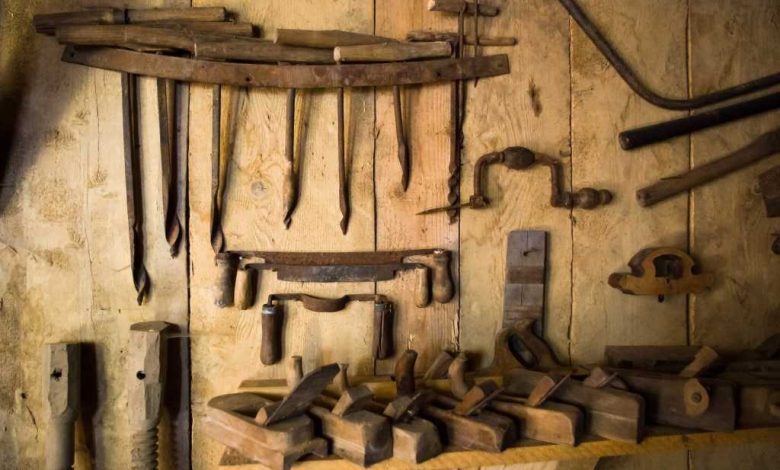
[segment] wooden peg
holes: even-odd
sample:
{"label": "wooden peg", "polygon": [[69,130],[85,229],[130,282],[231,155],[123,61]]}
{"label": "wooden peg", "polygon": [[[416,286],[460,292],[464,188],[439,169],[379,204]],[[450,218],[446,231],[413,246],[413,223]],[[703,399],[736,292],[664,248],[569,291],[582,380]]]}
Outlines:
{"label": "wooden peg", "polygon": [[48,433],[46,439],[46,470],[53,470],[71,468],[74,462],[74,425],[79,412],[81,361],[81,349],[79,343],[56,343],[45,345],[44,386],[45,399],[50,413]]}
{"label": "wooden peg", "polygon": [[158,432],[157,427],[160,419],[166,371],[165,366],[167,333],[174,326],[161,320],[131,324],[127,359],[128,375],[128,412],[132,437],[131,461],[133,468],[146,469],[157,468],[157,448]]}

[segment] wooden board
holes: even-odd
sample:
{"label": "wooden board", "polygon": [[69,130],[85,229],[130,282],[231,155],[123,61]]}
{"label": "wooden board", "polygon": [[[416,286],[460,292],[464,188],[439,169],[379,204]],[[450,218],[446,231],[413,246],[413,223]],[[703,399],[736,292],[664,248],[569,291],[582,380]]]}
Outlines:
{"label": "wooden board", "polygon": [[[301,161],[301,196],[289,230],[284,230],[281,191],[283,181],[286,91],[282,90],[225,90],[223,110],[230,105],[234,130],[224,224],[227,249],[298,251],[345,251],[374,249],[373,168],[373,95],[371,90],[347,90],[345,106],[352,214],[348,235],[340,233],[337,175],[336,91],[332,90],[299,91],[296,106],[296,161]],[[274,273],[263,273],[257,304],[249,310],[221,309],[214,307],[212,289],[215,273],[212,248],[209,243],[211,86],[192,86],[191,127],[203,130],[192,134],[190,177],[192,251],[191,312],[193,336],[193,407],[193,460],[202,468],[215,468],[224,447],[204,435],[201,426],[206,400],[215,395],[234,391],[242,379],[285,377],[284,362],[265,368],[259,360],[261,334],[260,307],[270,293],[299,292],[328,297],[374,292],[374,283],[334,284],[303,284],[277,281]],[[371,344],[373,310],[371,303],[353,303],[343,312],[325,314],[309,312],[292,302],[287,306],[282,356],[302,355],[304,372],[329,362],[348,362],[352,373],[372,373]],[[372,3],[364,0],[350,0],[319,9],[313,15],[311,2],[275,0],[260,2],[221,2],[243,20],[262,25],[264,36],[270,36],[276,28],[340,29],[372,33],[373,19]],[[193,6],[206,6],[211,2],[194,1]]]}
{"label": "wooden board", "polygon": [[[171,259],[164,234],[160,179],[159,134],[156,91],[153,79],[140,80],[141,150],[147,267],[153,284],[150,299],[138,307],[129,267],[119,74],[77,67],[59,62],[61,47],[51,38],[35,34],[30,25],[33,13],[69,8],[78,9],[95,3],[76,1],[55,5],[15,1],[0,11],[3,48],[1,64],[3,93],[17,93],[16,138],[8,156],[9,172],[3,183],[3,206],[0,224],[0,329],[4,346],[0,355],[3,364],[0,391],[0,421],[12,440],[0,445],[0,461],[10,468],[42,468],[47,422],[44,418],[41,389],[42,343],[63,341],[87,343],[83,350],[83,419],[77,424],[76,463],[82,467],[91,461],[94,468],[129,468],[131,448],[127,412],[125,357],[130,323],[149,320],[164,320],[178,325],[185,333],[188,325],[188,304],[186,254]],[[161,426],[161,464],[169,467],[176,458],[186,467],[189,460],[189,411],[185,405],[171,408],[176,415],[165,417]],[[180,337],[170,348],[178,353],[179,384],[170,390],[181,399],[189,397],[185,342]],[[136,1],[133,6],[144,7],[188,4],[180,1]]]}
{"label": "wooden board", "polygon": [[[579,188],[587,186],[608,188],[616,195],[610,205],[591,211],[575,210],[573,216],[572,302],[571,351],[573,361],[579,363],[600,361],[605,345],[660,344],[686,344],[686,297],[670,297],[660,304],[655,297],[627,296],[607,285],[608,274],[625,270],[626,263],[640,249],[651,246],[674,246],[685,248],[687,243],[688,204],[684,196],[650,209],[640,208],[633,195],[636,189],[649,181],[688,169],[688,146],[686,138],[628,153],[620,149],[616,135],[617,131],[640,124],[678,117],[683,114],[659,109],[643,101],[628,88],[580,29],[572,22],[572,187]],[[678,0],[650,0],[615,2],[607,0],[581,2],[604,33],[629,60],[635,70],[653,87],[669,95],[686,96],[686,3]]]}
{"label": "wooden board", "polygon": [[[412,347],[420,352],[418,371],[424,369],[442,347],[476,352],[481,365],[489,364],[502,313],[506,235],[514,228],[549,232],[545,335],[562,362],[600,360],[605,344],[702,344],[734,348],[751,347],[777,328],[776,256],[769,254],[770,235],[780,227],[765,217],[759,196],[752,191],[756,175],[777,157],[708,187],[643,210],[633,200],[636,188],[723,154],[779,123],[776,113],[633,152],[620,151],[615,133],[620,130],[687,114],[660,110],[642,101],[627,88],[556,1],[493,1],[503,13],[480,21],[482,34],[518,37],[518,46],[488,49],[509,54],[512,74],[468,85],[461,195],[470,196],[473,166],[481,154],[518,144],[563,159],[567,187],[603,187],[616,193],[612,205],[591,211],[550,209],[548,171],[542,167],[520,173],[491,167],[487,188],[491,209],[463,212],[460,224],[449,225],[444,216],[416,217],[413,213],[446,202],[449,152],[449,85],[405,88],[404,113],[413,163],[409,191],[401,192],[391,89],[346,91],[352,215],[348,236],[340,235],[336,177],[336,92],[328,89],[298,93],[296,160],[303,156],[301,200],[289,231],[283,230],[280,188],[283,174],[285,91],[225,90],[224,109],[236,119],[225,223],[228,248],[327,251],[436,247],[454,249],[453,274],[460,287],[452,303],[421,309],[412,306],[413,274],[380,284],[306,285],[279,282],[267,274],[256,307],[246,311],[214,308],[211,288],[215,271],[208,238],[210,169],[211,87],[194,86],[190,106],[190,250],[171,260],[163,234],[154,81],[140,80],[147,264],[154,286],[150,302],[139,309],[129,277],[118,74],[59,63],[61,47],[30,29],[32,13],[95,5],[84,1],[49,4],[8,0],[0,13],[0,71],[1,129],[16,123],[9,168],[0,184],[0,345],[0,424],[10,437],[0,445],[0,456],[11,468],[41,468],[46,429],[40,391],[40,344],[50,340],[91,342],[84,360],[92,363],[94,387],[85,387],[86,415],[77,430],[77,463],[98,468],[125,468],[129,460],[123,366],[128,326],[135,321],[168,320],[185,329],[191,317],[194,468],[216,468],[223,449],[199,428],[208,398],[235,390],[244,379],[284,378],[284,366],[263,367],[259,362],[260,334],[259,306],[270,292],[302,291],[325,296],[378,291],[396,301],[396,350]],[[695,95],[778,70],[776,0],[578,0],[650,86],[672,96]],[[410,29],[456,30],[456,17],[427,11],[425,0],[347,1],[292,0],[196,2],[195,6],[222,4],[269,35],[278,27],[351,30],[402,39]],[[288,307],[284,355],[303,354],[305,371],[327,361],[349,361],[351,373],[391,372],[393,361],[371,361],[372,305],[357,302],[343,313],[319,314]],[[666,244],[692,249],[704,268],[715,270],[719,280],[712,292],[690,298],[655,299],[625,296],[605,284],[641,248]],[[187,459],[187,409],[173,408],[182,420],[175,426],[164,416],[161,436],[163,468],[171,468],[173,432],[180,463]],[[764,459],[768,446],[757,444],[713,453],[693,452],[691,466]],[[512,451],[492,460],[456,453],[447,466],[504,465],[532,458]],[[652,463],[671,468],[688,464],[684,447],[660,447],[672,453]],[[182,0],[136,0],[129,7],[188,5]],[[588,455],[611,455],[635,451],[611,447]],[[729,435],[711,439],[721,445],[739,438]],[[534,461],[566,456],[535,453]],[[620,464],[637,466],[633,457]]]}
{"label": "wooden board", "polygon": [[[767,219],[761,197],[754,189],[758,175],[780,162],[780,157],[775,156],[711,185],[696,188],[691,195],[691,245],[703,267],[711,266],[716,274],[716,285],[712,290],[691,297],[689,343],[732,349],[754,347],[770,335],[780,332],[780,289],[768,287],[777,284],[780,268],[780,257],[770,251],[773,235],[780,227],[777,219]],[[756,48],[755,44],[777,44],[780,40],[780,30],[776,20],[780,15],[780,4],[772,0],[731,1],[718,4],[704,0],[691,1],[690,33],[691,94],[695,95],[771,73],[780,69],[780,52],[775,48]],[[742,146],[759,135],[780,125],[780,114],[774,112],[702,132],[691,137],[691,161],[694,166],[706,163]],[[691,468],[762,467],[780,458],[779,446],[746,445],[712,452],[691,452]]]}
{"label": "wooden board", "polygon": [[[375,152],[374,156],[376,199],[376,246],[379,250],[434,247],[453,250],[452,273],[456,287],[458,282],[458,226],[448,224],[446,217],[422,218],[414,213],[446,202],[450,140],[449,127],[450,84],[438,84],[424,87],[403,87],[402,98],[407,140],[411,161],[410,182],[407,192],[402,191],[400,166],[397,155],[395,121],[391,88],[376,90]],[[395,280],[377,284],[377,292],[386,295],[395,302],[395,334],[396,354],[410,347],[419,353],[416,365],[417,371],[424,371],[442,348],[455,349],[458,339],[458,317],[459,289],[448,304],[433,303],[423,310],[414,306],[413,296],[415,276],[408,272]],[[396,39],[403,39],[409,30],[422,28],[451,29],[456,25],[452,16],[428,12],[425,0],[376,1],[375,34]],[[390,373],[394,368],[394,359],[378,361],[376,373]]]}
{"label": "wooden board", "polygon": [[[567,14],[555,1],[502,1],[500,16],[481,21],[481,33],[493,35],[518,35],[519,46],[488,49],[505,51],[510,57],[511,75],[488,80],[481,80],[475,88],[469,84],[465,135],[464,162],[461,189],[462,199],[471,195],[474,165],[481,155],[511,146],[523,146],[561,159],[567,168],[571,159],[570,127],[569,22]],[[523,171],[511,171],[500,166],[488,169],[487,195],[492,199],[491,209],[462,211],[460,248],[462,262],[460,344],[462,349],[479,353],[482,357],[481,366],[487,366],[492,359],[494,337],[502,322],[507,236],[512,229],[548,231],[548,247],[544,331],[559,359],[565,362],[569,359],[569,333],[571,317],[571,242],[572,228],[570,210],[550,208],[549,170],[541,167]]]}

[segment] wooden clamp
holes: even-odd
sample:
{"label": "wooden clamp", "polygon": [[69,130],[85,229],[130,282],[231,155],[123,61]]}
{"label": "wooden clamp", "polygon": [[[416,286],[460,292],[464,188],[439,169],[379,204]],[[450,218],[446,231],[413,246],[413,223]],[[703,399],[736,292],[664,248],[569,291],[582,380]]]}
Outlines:
{"label": "wooden clamp", "polygon": [[45,359],[43,379],[44,400],[47,405],[50,414],[49,427],[46,438],[46,469],[51,470],[71,468],[74,462],[74,426],[78,416],[80,408],[81,348],[79,343],[56,343],[45,345]]}
{"label": "wooden clamp", "polygon": [[[586,432],[609,439],[630,442],[637,442],[641,439],[643,432],[645,412],[645,403],[643,397],[637,394],[608,388],[598,389],[589,387],[575,380],[568,380],[558,387],[551,396],[554,400],[571,405],[583,408],[587,416]],[[523,369],[516,369],[505,373],[504,378],[504,386],[508,394],[528,396],[545,376],[545,373]]]}
{"label": "wooden clamp", "polygon": [[128,398],[127,406],[132,436],[132,448],[131,459],[133,468],[157,468],[158,432],[157,427],[160,421],[165,384],[167,337],[174,325],[160,320],[131,324],[127,356],[128,378],[127,388]]}
{"label": "wooden clamp", "polygon": [[631,295],[657,295],[661,301],[665,295],[685,294],[700,292],[707,288],[711,287],[714,282],[714,275],[710,273],[699,274],[695,262],[688,253],[673,247],[659,247],[640,250],[628,263],[632,273],[614,273],[610,275],[608,281],[609,285]]}

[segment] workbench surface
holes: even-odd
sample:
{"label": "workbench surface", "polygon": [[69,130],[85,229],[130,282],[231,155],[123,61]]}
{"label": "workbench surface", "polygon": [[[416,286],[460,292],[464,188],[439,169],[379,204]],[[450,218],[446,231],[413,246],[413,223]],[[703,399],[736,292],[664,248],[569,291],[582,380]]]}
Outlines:
{"label": "workbench surface", "polygon": [[[410,189],[401,191],[391,89],[346,90],[347,149],[352,215],[347,236],[339,228],[335,90],[298,91],[296,126],[302,189],[290,230],[284,229],[281,190],[284,168],[285,90],[223,90],[223,114],[230,115],[234,138],[224,144],[232,150],[224,225],[228,249],[339,251],[439,247],[455,251],[453,271],[458,287],[455,301],[420,310],[413,305],[414,274],[374,284],[302,284],[278,282],[273,274],[263,274],[261,299],[274,292],[303,292],[326,296],[378,291],[396,304],[396,345],[420,352],[417,367],[423,371],[443,347],[479,353],[483,366],[491,361],[493,338],[501,323],[507,233],[518,228],[548,231],[548,275],[544,333],[562,362],[585,363],[600,361],[605,345],[708,345],[718,348],[751,348],[780,329],[780,257],[769,252],[773,233],[780,231],[780,219],[767,219],[755,187],[758,174],[779,163],[776,157],[648,209],[636,204],[636,189],[726,154],[780,124],[780,114],[770,113],[632,152],[619,149],[618,131],[687,114],[653,107],[632,93],[560,5],[552,0],[484,0],[502,7],[499,17],[480,21],[482,34],[518,37],[516,47],[481,48],[480,54],[507,53],[513,73],[468,84],[461,189],[463,199],[471,195],[474,164],[482,154],[518,144],[562,159],[569,187],[608,188],[616,196],[609,206],[589,211],[551,208],[548,169],[514,172],[491,167],[487,192],[492,208],[463,212],[459,223],[450,225],[444,215],[418,217],[415,212],[447,203],[450,84],[408,87],[402,92],[412,161]],[[124,364],[130,323],[157,319],[177,323],[184,332],[171,346],[180,366],[169,392],[171,404],[192,399],[191,411],[184,405],[169,407],[161,432],[161,467],[191,463],[197,469],[216,469],[224,448],[203,434],[202,423],[208,398],[236,390],[244,379],[284,377],[284,365],[265,367],[259,361],[261,329],[259,307],[244,311],[214,307],[212,287],[216,271],[209,239],[212,86],[192,85],[189,108],[189,220],[186,251],[172,259],[163,228],[155,80],[140,79],[141,135],[147,268],[153,283],[150,301],[137,307],[129,268],[119,74],[59,62],[62,47],[52,38],[34,34],[31,15],[97,5],[95,1],[5,1],[0,12],[0,159],[7,159],[0,194],[0,468],[41,468],[47,424],[41,392],[41,344],[60,341],[86,341],[87,404],[77,431],[77,468],[127,468],[130,456]],[[583,7],[652,88],[672,97],[695,96],[780,70],[780,3],[776,0],[579,0]],[[426,11],[427,0],[265,0],[261,2],[194,0],[192,6],[223,5],[270,36],[276,28],[343,29],[402,39],[409,30],[456,30],[456,18]],[[389,374],[393,360],[371,361],[372,304],[355,303],[342,313],[322,314],[288,306],[284,355],[302,354],[306,371],[324,362],[349,362],[352,374]],[[666,245],[689,249],[705,271],[716,273],[716,286],[703,294],[666,298],[628,296],[606,285],[609,273],[628,270],[626,263],[641,248]],[[769,444],[714,440],[725,448],[669,447],[659,454],[601,459],[604,467],[723,468],[769,467],[780,458],[777,433]],[[187,6],[190,1],[130,0],[128,7]],[[459,466],[508,465],[513,461],[463,461]],[[592,467],[600,453],[582,464]]]}

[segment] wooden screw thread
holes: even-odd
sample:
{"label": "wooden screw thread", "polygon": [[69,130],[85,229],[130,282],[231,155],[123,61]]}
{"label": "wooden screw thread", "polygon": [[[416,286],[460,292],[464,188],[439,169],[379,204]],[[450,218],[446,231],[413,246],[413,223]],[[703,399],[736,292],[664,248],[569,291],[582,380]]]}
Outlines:
{"label": "wooden screw thread", "polygon": [[132,470],[156,470],[158,467],[157,463],[158,453],[158,436],[157,427],[155,426],[150,429],[134,433],[132,437],[131,466]]}

